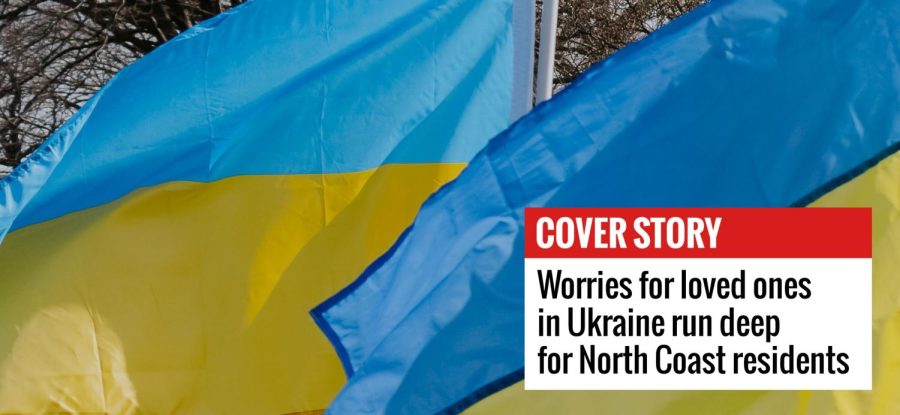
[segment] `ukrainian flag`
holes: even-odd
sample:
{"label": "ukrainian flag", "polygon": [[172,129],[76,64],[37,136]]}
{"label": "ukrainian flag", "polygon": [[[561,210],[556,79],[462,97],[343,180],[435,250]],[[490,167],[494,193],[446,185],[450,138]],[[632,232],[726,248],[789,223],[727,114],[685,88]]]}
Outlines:
{"label": "ukrainian flag", "polygon": [[[312,311],[330,335],[353,376],[331,407],[332,413],[477,413],[543,414],[550,413],[634,414],[900,414],[900,132],[900,3],[895,0],[715,0],[596,66],[546,104],[540,106],[490,142],[456,179],[426,201],[409,231],[353,284]],[[523,211],[528,206],[667,207],[868,206],[873,209],[873,391],[523,392]]]}
{"label": "ukrainian flag", "polygon": [[425,197],[455,176],[492,135],[502,130],[526,101],[512,90],[527,91],[531,66],[514,73],[514,65],[531,59],[530,39],[513,36],[513,21],[528,24],[528,2],[505,0],[314,1],[254,0],[198,25],[122,71],[23,164],[0,182],[0,303],[0,413],[284,414],[318,412],[326,407],[345,380],[340,364],[306,312],[352,280],[408,226]]}

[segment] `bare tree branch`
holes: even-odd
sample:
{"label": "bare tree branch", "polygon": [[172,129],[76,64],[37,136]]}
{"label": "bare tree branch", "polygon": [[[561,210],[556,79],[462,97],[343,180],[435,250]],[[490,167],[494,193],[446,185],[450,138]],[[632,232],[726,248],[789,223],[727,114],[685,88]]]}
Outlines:
{"label": "bare tree branch", "polygon": [[557,89],[563,88],[589,67],[630,43],[640,39],[675,18],[691,10],[707,0],[561,0],[560,4],[554,82]]}
{"label": "bare tree branch", "polygon": [[242,2],[237,0],[7,0],[0,3],[0,175],[17,165],[79,108],[113,75],[131,62],[196,24]]}

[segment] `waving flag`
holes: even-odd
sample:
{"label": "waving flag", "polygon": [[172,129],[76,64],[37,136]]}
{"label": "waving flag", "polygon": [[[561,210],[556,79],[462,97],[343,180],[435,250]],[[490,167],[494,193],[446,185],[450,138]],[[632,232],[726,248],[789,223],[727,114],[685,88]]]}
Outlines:
{"label": "waving flag", "polygon": [[[900,77],[900,2],[889,0],[719,0],[696,10],[592,69],[547,104],[541,106],[492,141],[453,182],[428,199],[405,235],[355,282],[312,312],[334,342],[352,378],[330,408],[333,413],[411,413],[458,412],[487,397],[471,410],[475,413],[731,414],[854,413],[890,414],[900,412],[900,224]],[[874,214],[874,391],[866,392],[521,392],[523,370],[523,209],[528,206],[807,206],[872,206]]]}
{"label": "waving flag", "polygon": [[349,282],[394,241],[429,193],[454,177],[479,149],[527,105],[529,87],[532,25],[528,0],[400,0],[389,2],[255,0],[202,23],[120,72],[28,160],[0,182],[0,302],[0,413],[149,413],[282,414],[324,410],[345,380],[340,364],[306,312]]}

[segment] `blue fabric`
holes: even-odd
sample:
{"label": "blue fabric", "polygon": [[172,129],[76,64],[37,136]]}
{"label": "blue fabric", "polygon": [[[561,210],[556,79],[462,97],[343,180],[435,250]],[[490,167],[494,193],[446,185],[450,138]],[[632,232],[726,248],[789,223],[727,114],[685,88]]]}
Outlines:
{"label": "blue fabric", "polygon": [[386,163],[466,162],[510,122],[513,75],[513,0],[393,0],[389,6],[380,1],[320,0],[312,1],[254,0],[200,24],[121,71],[25,163],[0,182],[0,239],[10,230],[115,200],[135,189],[175,180],[210,181],[238,175],[337,173],[367,170]]}
{"label": "blue fabric", "polygon": [[442,410],[456,411],[520,378],[523,364],[523,208],[529,206],[783,206],[803,203],[898,149],[900,132],[900,3],[895,0],[714,0],[591,69],[575,83],[492,140],[455,182],[444,187],[424,204],[411,229],[355,283],[312,312],[331,334],[353,376],[330,408],[331,413],[432,413]]}

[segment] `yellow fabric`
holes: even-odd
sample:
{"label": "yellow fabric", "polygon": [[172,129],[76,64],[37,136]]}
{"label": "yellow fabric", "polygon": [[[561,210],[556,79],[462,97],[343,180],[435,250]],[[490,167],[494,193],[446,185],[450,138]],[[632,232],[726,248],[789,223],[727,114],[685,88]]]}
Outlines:
{"label": "yellow fabric", "polygon": [[524,391],[521,382],[483,400],[466,411],[466,415],[485,414],[568,414],[572,413],[630,415],[666,414],[679,415],[782,415],[795,414],[900,415],[900,154],[895,154],[860,176],[817,200],[812,206],[823,207],[873,207],[873,391],[629,391]]}
{"label": "yellow fabric", "polygon": [[0,246],[0,413],[287,414],[325,409],[346,379],[334,351],[309,317],[308,310],[352,281],[371,261],[384,252],[410,222],[426,197],[461,171],[462,164],[389,165],[367,172],[344,174],[235,177],[211,183],[175,182],[137,191],[118,201],[13,232]]}

